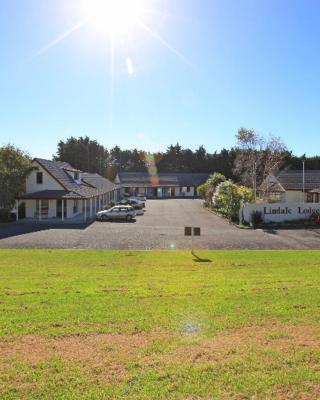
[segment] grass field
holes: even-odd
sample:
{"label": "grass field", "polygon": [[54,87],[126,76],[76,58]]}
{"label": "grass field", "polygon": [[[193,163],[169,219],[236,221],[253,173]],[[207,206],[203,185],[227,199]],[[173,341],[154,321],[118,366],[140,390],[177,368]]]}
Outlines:
{"label": "grass field", "polygon": [[0,399],[167,399],[320,399],[320,251],[233,251],[199,252],[196,257],[186,252],[74,251],[35,251],[1,250],[0,256]]}

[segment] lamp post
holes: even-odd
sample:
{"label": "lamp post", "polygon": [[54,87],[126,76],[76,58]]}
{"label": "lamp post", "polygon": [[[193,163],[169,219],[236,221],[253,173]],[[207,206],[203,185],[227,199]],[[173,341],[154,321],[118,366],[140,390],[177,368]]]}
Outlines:
{"label": "lamp post", "polygon": [[303,161],[303,204],[305,201],[305,161]]}

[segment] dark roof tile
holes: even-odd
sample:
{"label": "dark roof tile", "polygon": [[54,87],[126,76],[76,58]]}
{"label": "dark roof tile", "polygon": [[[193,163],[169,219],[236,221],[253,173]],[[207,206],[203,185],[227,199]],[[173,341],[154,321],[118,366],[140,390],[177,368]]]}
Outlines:
{"label": "dark roof tile", "polygon": [[70,164],[58,161],[53,161],[37,158],[34,160],[39,163],[65,190],[65,191],[70,192],[84,198],[92,197],[111,191],[115,189],[115,185],[107,179],[97,174],[92,174],[84,172],[82,174],[82,180],[80,184],[73,180],[71,176],[65,171],[78,171],[73,168]]}
{"label": "dark roof tile", "polygon": [[181,186],[198,186],[204,183],[210,177],[211,173],[160,173],[156,176],[152,176],[145,172],[122,172],[118,174],[121,185],[140,186]]}

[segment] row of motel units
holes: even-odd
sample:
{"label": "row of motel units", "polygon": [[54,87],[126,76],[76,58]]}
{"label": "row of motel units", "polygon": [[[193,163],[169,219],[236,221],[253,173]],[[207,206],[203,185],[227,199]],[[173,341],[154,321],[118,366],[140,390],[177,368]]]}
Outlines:
{"label": "row of motel units", "polygon": [[[115,184],[100,175],[80,171],[74,168],[68,163],[35,158],[32,163],[34,168],[26,178],[25,194],[17,198],[16,203],[17,210],[20,203],[25,202],[25,215],[27,219],[40,220],[58,220],[85,221],[93,216],[106,205],[113,201],[117,201],[117,192]],[[20,218],[16,212],[17,220]]]}
{"label": "row of motel units", "polygon": [[261,195],[266,201],[271,202],[290,203],[297,202],[320,203],[320,170],[306,170],[303,174],[303,170],[285,170],[276,175],[269,175],[262,184],[259,189]]}
{"label": "row of motel units", "polygon": [[146,172],[121,172],[116,175],[115,183],[119,191],[120,197],[127,196],[138,196],[150,198],[175,198],[188,197],[192,198],[197,196],[197,187],[206,182],[210,176],[210,173],[160,173],[154,176]]}

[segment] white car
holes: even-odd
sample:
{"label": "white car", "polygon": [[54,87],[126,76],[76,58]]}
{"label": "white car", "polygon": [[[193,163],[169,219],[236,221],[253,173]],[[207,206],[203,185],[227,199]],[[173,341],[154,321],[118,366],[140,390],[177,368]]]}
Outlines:
{"label": "white car", "polygon": [[138,205],[143,206],[141,207],[145,208],[145,201],[135,198],[129,197],[131,198],[126,198],[120,201],[120,204],[124,204],[133,206]]}
{"label": "white car", "polygon": [[120,220],[124,220],[128,222],[132,221],[135,217],[136,213],[132,206],[124,205],[118,205],[116,206],[115,206],[110,209],[101,211],[96,214],[96,219],[102,221]]}

